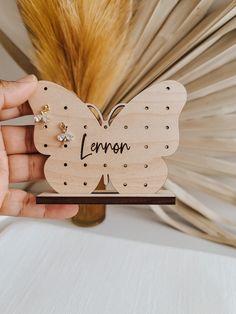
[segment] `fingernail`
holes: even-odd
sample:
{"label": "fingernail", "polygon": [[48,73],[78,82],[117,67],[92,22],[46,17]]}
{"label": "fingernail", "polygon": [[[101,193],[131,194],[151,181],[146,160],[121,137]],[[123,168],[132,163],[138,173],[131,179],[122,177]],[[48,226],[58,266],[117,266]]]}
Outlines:
{"label": "fingernail", "polygon": [[35,75],[31,74],[32,75],[28,75],[16,81],[19,82],[24,82],[22,83],[28,82],[37,81],[37,79]]}

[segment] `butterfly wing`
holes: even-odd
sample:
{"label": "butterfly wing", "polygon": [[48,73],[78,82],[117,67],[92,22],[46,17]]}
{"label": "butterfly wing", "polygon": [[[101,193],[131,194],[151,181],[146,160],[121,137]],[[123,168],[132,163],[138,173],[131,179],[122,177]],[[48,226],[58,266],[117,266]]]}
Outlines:
{"label": "butterfly wing", "polygon": [[[93,161],[93,156],[89,156],[85,162],[81,157],[81,143],[85,134],[90,138],[98,137],[101,128],[97,120],[87,106],[75,94],[60,86],[54,83],[46,81],[39,81],[37,90],[29,100],[29,103],[33,111],[34,115],[38,115],[45,105],[49,105],[49,110],[48,114],[49,120],[45,129],[41,123],[35,123],[34,140],[37,149],[40,153],[51,156],[47,160],[44,167],[45,176],[49,184],[59,193],[90,193],[95,189],[102,175],[102,166],[98,165],[94,159]],[[61,121],[68,126],[68,132],[72,133],[74,139],[70,142],[61,142],[57,140],[57,135],[61,133],[60,126]],[[85,151],[89,143],[84,143]]]}
{"label": "butterfly wing", "polygon": [[110,127],[111,137],[116,137],[119,133],[119,139],[130,146],[130,150],[125,151],[117,158],[112,161],[111,169],[109,169],[109,174],[111,182],[118,192],[123,193],[153,193],[159,190],[166,180],[167,174],[167,167],[162,157],[173,154],[177,149],[179,142],[179,131],[178,122],[181,111],[186,101],[187,96],[186,91],[182,84],[175,81],[163,81],[148,88],[132,99],[130,103],[125,106],[112,122]]}

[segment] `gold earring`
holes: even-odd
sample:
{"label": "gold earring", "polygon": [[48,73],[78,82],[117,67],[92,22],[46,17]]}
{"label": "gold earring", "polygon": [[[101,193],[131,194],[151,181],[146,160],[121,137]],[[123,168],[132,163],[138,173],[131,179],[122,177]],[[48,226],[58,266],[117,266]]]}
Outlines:
{"label": "gold earring", "polygon": [[73,135],[71,133],[67,132],[68,128],[69,127],[65,125],[64,122],[61,122],[59,126],[62,132],[63,133],[58,134],[57,136],[57,140],[63,143],[64,142],[68,142],[72,141],[73,137]]}
{"label": "gold earring", "polygon": [[40,110],[40,114],[35,115],[34,118],[35,123],[43,123],[43,124],[46,129],[47,125],[48,121],[49,123],[49,119],[48,112],[50,111],[49,104],[48,106],[47,104],[43,106],[41,112]]}

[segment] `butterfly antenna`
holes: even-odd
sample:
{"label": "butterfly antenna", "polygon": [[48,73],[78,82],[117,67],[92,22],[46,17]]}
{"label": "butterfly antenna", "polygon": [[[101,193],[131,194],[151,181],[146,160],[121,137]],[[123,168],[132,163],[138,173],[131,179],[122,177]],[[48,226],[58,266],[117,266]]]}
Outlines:
{"label": "butterfly antenna", "polygon": [[[87,106],[98,120],[98,122],[100,118],[101,125],[103,124],[104,120],[102,115],[99,109],[95,106],[91,104],[87,104]],[[97,117],[92,110],[90,109],[92,109],[97,113]]]}
{"label": "butterfly antenna", "polygon": [[119,104],[114,107],[113,108],[108,116],[107,120],[109,125],[111,124],[112,120],[113,117],[117,110],[122,108],[125,107],[125,104]]}

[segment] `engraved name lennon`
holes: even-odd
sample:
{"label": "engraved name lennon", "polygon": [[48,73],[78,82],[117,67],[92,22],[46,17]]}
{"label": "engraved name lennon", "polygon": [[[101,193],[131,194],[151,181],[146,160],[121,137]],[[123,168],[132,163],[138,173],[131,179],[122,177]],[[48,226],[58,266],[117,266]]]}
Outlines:
{"label": "engraved name lennon", "polygon": [[90,147],[90,151],[85,152],[84,150],[85,146],[85,142],[86,140],[87,134],[85,133],[82,138],[80,156],[81,161],[89,156],[93,155],[93,153],[98,153],[99,151],[103,151],[105,154],[110,151],[111,151],[115,154],[119,154],[118,153],[122,154],[125,150],[129,151],[131,147],[126,143],[120,142],[122,143],[114,143],[114,144],[107,142],[102,143],[96,142],[92,143]]}

